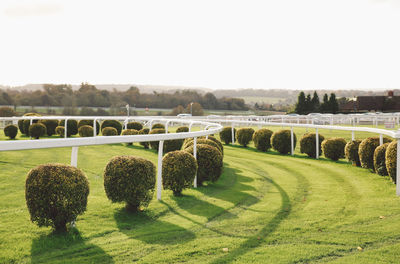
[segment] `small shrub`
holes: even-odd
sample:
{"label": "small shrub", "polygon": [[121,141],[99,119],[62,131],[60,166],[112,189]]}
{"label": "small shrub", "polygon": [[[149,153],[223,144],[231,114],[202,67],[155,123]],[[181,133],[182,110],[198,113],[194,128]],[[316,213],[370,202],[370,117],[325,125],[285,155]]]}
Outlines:
{"label": "small shrub", "polygon": [[358,152],[359,150],[359,146],[361,142],[361,140],[352,140],[347,143],[345,147],[345,157],[354,165],[360,167],[361,165],[359,156]]}
{"label": "small shrub", "polygon": [[178,127],[176,131],[176,133],[189,132],[189,127],[185,126],[180,126],[182,127]]}
{"label": "small shrub", "polygon": [[[87,125],[92,127],[93,129],[93,122],[95,121],[91,120],[80,120],[78,123],[78,131],[79,133],[79,128],[82,126]],[[96,135],[98,135],[100,131],[100,124],[97,120],[96,122]]]}
{"label": "small shrub", "polygon": [[0,107],[0,117],[12,117],[16,115],[15,111],[12,108],[8,107],[3,106],[5,107]]}
{"label": "small shrub", "polygon": [[254,133],[254,129],[250,128],[241,128],[239,129],[238,129],[236,134],[236,138],[239,144],[245,147],[247,147],[247,146],[252,139],[252,137]]}
{"label": "small shrub", "polygon": [[29,132],[30,136],[36,139],[38,139],[43,136],[46,135],[46,126],[44,124],[40,123],[33,123],[29,128]]}
{"label": "small shrub", "polygon": [[[223,154],[223,152],[220,148],[218,144],[212,140],[203,138],[198,138],[196,144],[204,144],[209,145],[215,148],[220,151],[221,154]],[[194,142],[194,140],[190,141],[184,146],[184,148],[188,148],[193,146]]]}
{"label": "small shrub", "polygon": [[15,139],[16,136],[18,132],[18,127],[14,125],[10,124],[12,125],[8,125],[4,128],[4,132],[5,136],[9,137],[11,139]]}
{"label": "small shrub", "polygon": [[330,159],[336,161],[341,158],[344,158],[344,149],[346,145],[346,143],[345,139],[341,138],[331,138],[329,139],[325,139],[322,143],[322,149],[325,157]]}
{"label": "small shrub", "polygon": [[155,124],[153,124],[151,128],[151,130],[156,129],[165,129],[165,126],[163,124],[157,123]]}
{"label": "small shrub", "polygon": [[184,139],[176,139],[174,140],[168,140],[164,141],[163,152],[166,153],[173,151],[181,150],[183,143]]}
{"label": "small shrub", "polygon": [[[26,134],[29,133],[30,120],[18,120],[18,127],[22,135],[23,134],[30,136]],[[26,116],[41,116],[40,114],[34,113],[27,113],[23,115]],[[32,120],[32,123],[36,123],[39,121],[37,120]]]}
{"label": "small shrub", "polygon": [[[303,153],[307,154],[309,157],[316,158],[316,133],[308,133],[304,135],[303,136],[300,140],[300,152]],[[322,151],[322,150],[321,146],[322,142],[325,138],[320,134],[318,135],[319,141],[319,152],[321,155]]]}
{"label": "small shrub", "polygon": [[127,129],[133,129],[138,131],[142,129],[143,129],[143,125],[139,122],[129,122],[127,125]]}
{"label": "small shrub", "polygon": [[388,175],[388,173],[386,167],[386,163],[385,156],[389,143],[382,144],[384,145],[379,146],[375,149],[373,159],[375,172],[379,175],[384,176]]}
{"label": "small shrub", "polygon": [[[139,133],[139,134],[144,135],[149,134],[149,130],[150,132],[149,128],[144,128],[140,130]],[[141,145],[146,149],[150,148],[149,147],[149,142],[140,142],[140,146]]]}
{"label": "small shrub", "polygon": [[271,147],[271,137],[273,133],[271,130],[263,128],[256,131],[253,135],[253,139],[256,149],[259,149],[257,150],[265,152],[268,151]]}
{"label": "small shrub", "polygon": [[396,183],[396,179],[397,161],[397,141],[393,141],[388,145],[385,156],[386,168],[389,175],[394,183]]}
{"label": "small shrub", "polygon": [[[127,129],[122,131],[122,135],[135,135],[139,134],[139,131],[134,129]],[[131,142],[129,143],[125,143],[128,145],[132,145],[133,143]]]}
{"label": "small shrub", "polygon": [[104,128],[108,127],[112,127],[116,129],[117,131],[117,135],[120,135],[122,131],[122,125],[119,121],[115,120],[104,120],[101,125],[101,130],[102,132]]}
{"label": "small shrub", "polygon": [[[160,129],[156,128],[157,129],[153,129],[148,133],[151,134],[165,134],[165,129],[161,129],[160,127]],[[150,147],[153,149],[158,151],[159,143],[159,141],[150,141],[149,144],[150,142]]]}
{"label": "small shrub", "polygon": [[[277,151],[282,154],[287,154],[291,152],[291,131],[289,130],[279,130],[281,131],[274,132],[271,138],[271,144],[273,148]],[[295,150],[297,139],[295,133],[293,133],[293,141],[294,145],[293,147]]]}
{"label": "small shrub", "polygon": [[224,154],[224,150],[223,145],[218,139],[213,136],[209,135],[208,137],[204,136],[198,138],[201,139],[208,139],[213,141],[218,145],[219,149],[220,150],[222,154]]}
{"label": "small shrub", "polygon": [[[70,137],[71,135],[75,135],[78,134],[78,123],[77,121],[72,119],[68,119],[67,122],[67,136]],[[65,120],[60,120],[58,126],[63,126],[65,130]]]}
{"label": "small shrub", "polygon": [[183,151],[175,151],[167,153],[163,158],[162,163],[162,181],[164,189],[168,189],[173,191],[174,196],[180,196],[183,189],[192,187],[193,182],[196,174],[197,168],[197,163],[195,158],[190,153]]}
{"label": "small shrub", "polygon": [[[214,182],[218,180],[222,173],[223,167],[223,160],[221,152],[216,148],[209,145],[203,144],[198,144],[196,150],[196,157],[198,166],[197,177],[197,183],[200,187],[205,181],[210,181]],[[193,154],[193,146],[192,146],[185,149],[188,153]]]}
{"label": "small shrub", "polygon": [[86,125],[82,125],[84,126],[79,127],[78,132],[80,137],[93,137],[94,131],[92,126]]}
{"label": "small shrub", "polygon": [[[225,127],[220,131],[219,135],[221,140],[222,141],[226,144],[228,144],[232,143],[232,128],[230,127]],[[236,130],[234,127],[234,140],[236,136]]]}
{"label": "small shrub", "polygon": [[77,216],[85,212],[87,205],[87,199],[89,192],[89,184],[87,179],[83,172],[77,168],[68,165],[60,164],[45,164],[37,167],[29,171],[26,181],[25,190],[26,203],[30,214],[31,221],[38,224],[38,226],[51,226],[58,231],[65,231],[67,223],[75,220]]}
{"label": "small shrub", "polygon": [[57,126],[55,130],[56,134],[60,136],[60,137],[64,137],[65,135],[65,128],[62,126]]}
{"label": "small shrub", "polygon": [[156,181],[155,172],[155,167],[152,162],[142,158],[131,156],[118,156],[112,158],[106,166],[104,173],[104,186],[107,197],[113,202],[125,202],[127,210],[135,212],[139,210],[143,206],[147,206],[151,200],[153,196]]}
{"label": "small shrub", "polygon": [[45,125],[46,127],[46,132],[48,136],[51,136],[55,134],[55,130],[58,125],[59,120],[40,120],[39,122]]}
{"label": "small shrub", "polygon": [[[375,149],[380,145],[379,141],[380,141],[379,137],[370,137],[363,140],[362,141],[359,146],[359,154],[361,165],[364,168],[374,170],[373,157]],[[383,143],[387,143],[391,141],[387,138],[383,138]]]}
{"label": "small shrub", "polygon": [[102,135],[105,136],[114,136],[118,135],[117,129],[116,129],[113,127],[106,127],[102,129]]}

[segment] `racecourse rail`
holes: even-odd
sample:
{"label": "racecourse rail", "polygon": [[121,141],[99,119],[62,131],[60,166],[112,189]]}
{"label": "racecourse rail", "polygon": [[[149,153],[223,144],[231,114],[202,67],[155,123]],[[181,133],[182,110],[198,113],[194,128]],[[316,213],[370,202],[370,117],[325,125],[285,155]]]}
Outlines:
{"label": "racecourse rail", "polygon": [[[319,159],[319,129],[323,129],[345,131],[351,132],[352,140],[354,140],[356,132],[368,132],[378,134],[380,138],[380,144],[383,144],[383,135],[391,137],[397,140],[397,147],[396,194],[400,196],[400,130],[390,130],[367,127],[324,125],[314,124],[313,117],[311,124],[307,121],[304,125],[300,121],[303,116],[286,118],[278,117],[271,117],[267,118],[261,117],[256,117],[231,116],[225,119],[219,118],[208,119],[191,117],[182,118],[170,117],[148,117],[104,116],[25,116],[21,117],[6,117],[0,118],[3,123],[16,123],[20,120],[30,120],[31,125],[34,120],[65,120],[65,131],[64,138],[53,139],[5,141],[0,141],[0,151],[5,151],[35,149],[67,147],[72,147],[71,158],[71,166],[77,166],[78,156],[78,146],[100,145],[122,143],[159,141],[157,172],[157,199],[161,201],[162,177],[162,167],[163,145],[164,141],[176,139],[194,138],[194,155],[196,159],[196,147],[197,137],[206,136],[218,133],[223,128],[223,124],[231,126],[232,138],[234,138],[234,128],[240,126],[258,126],[259,128],[267,126],[276,126],[289,127],[291,131],[291,155],[294,155],[294,137],[293,128],[298,127],[309,129],[315,129],[316,135],[316,158]],[[96,136],[96,121],[109,120],[109,119],[122,121],[126,130],[127,122],[134,121],[138,121],[150,128],[154,122],[163,123],[166,129],[166,134],[110,136]],[[93,128],[94,132],[93,137],[77,138],[67,138],[67,119],[82,120],[93,120]],[[189,125],[189,132],[177,133],[168,133],[168,127],[177,124]],[[397,114],[390,116],[391,120],[399,122]],[[191,131],[193,126],[201,126],[200,131]],[[351,118],[351,124],[356,125],[358,120]],[[194,181],[194,187],[196,187],[197,178]],[[337,118],[331,118],[330,120],[337,120]]]}

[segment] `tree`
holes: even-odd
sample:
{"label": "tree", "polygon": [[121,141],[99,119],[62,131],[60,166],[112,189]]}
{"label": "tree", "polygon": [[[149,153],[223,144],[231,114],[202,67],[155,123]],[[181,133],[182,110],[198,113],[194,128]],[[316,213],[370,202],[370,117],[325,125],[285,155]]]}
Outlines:
{"label": "tree", "polygon": [[311,101],[312,102],[312,106],[313,112],[319,112],[320,110],[320,103],[318,95],[316,91],[314,91],[313,97]]}
{"label": "tree", "polygon": [[338,102],[336,98],[336,95],[333,93],[330,94],[329,103],[329,107],[330,113],[336,114],[339,110],[339,107]]}
{"label": "tree", "polygon": [[296,103],[295,112],[298,114],[304,114],[306,111],[306,99],[305,95],[303,91],[301,91],[298,96],[298,102]]}
{"label": "tree", "polygon": [[320,111],[323,113],[325,113],[329,112],[329,101],[328,94],[325,93],[323,98],[323,102],[320,107]]}
{"label": "tree", "polygon": [[306,98],[305,107],[306,111],[304,112],[307,114],[312,112],[313,110],[313,108],[311,96],[309,93]]}
{"label": "tree", "polygon": [[194,116],[202,116],[204,114],[202,106],[199,103],[195,102],[193,103],[189,103],[186,108],[186,112],[190,113]]}

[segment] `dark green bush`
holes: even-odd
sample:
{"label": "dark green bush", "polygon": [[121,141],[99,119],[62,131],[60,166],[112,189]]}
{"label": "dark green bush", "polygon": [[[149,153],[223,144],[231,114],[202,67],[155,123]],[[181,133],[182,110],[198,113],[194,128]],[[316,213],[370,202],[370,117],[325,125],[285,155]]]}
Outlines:
{"label": "dark green bush", "polygon": [[[79,133],[79,128],[82,126],[87,125],[92,127],[93,129],[93,122],[95,121],[91,120],[80,120],[78,123],[78,131]],[[96,122],[96,135],[98,135],[100,131],[100,124],[97,120]]]}
{"label": "dark green bush", "polygon": [[104,120],[101,125],[101,130],[102,132],[104,128],[108,127],[112,127],[116,129],[117,131],[117,135],[120,135],[122,131],[122,125],[119,121],[115,120]]}
{"label": "dark green bush", "polygon": [[[210,181],[214,182],[218,180],[222,173],[223,167],[223,158],[221,152],[216,148],[209,145],[203,144],[198,144],[196,147],[197,162],[198,166],[197,177],[197,183],[200,187],[205,181]],[[193,146],[192,146],[185,149],[188,153],[193,154]]]}
{"label": "dark green bush", "polygon": [[361,140],[352,140],[347,143],[345,147],[345,157],[354,165],[360,167],[361,165],[359,156],[358,152],[359,150],[359,146],[361,142]]}
{"label": "dark green bush", "polygon": [[201,139],[208,139],[213,141],[218,145],[219,149],[220,150],[222,154],[224,154],[224,150],[223,145],[218,139],[213,136],[209,135],[208,137],[204,136],[198,138]]}
{"label": "dark green bush", "polygon": [[397,161],[397,141],[392,141],[387,148],[385,156],[386,168],[389,175],[394,183],[396,183],[396,179]]}
{"label": "dark green bush", "polygon": [[39,122],[45,125],[46,127],[46,132],[48,136],[51,136],[55,134],[55,130],[58,125],[59,120],[40,120]]}
{"label": "dark green bush", "polygon": [[[363,140],[362,141],[359,146],[359,154],[361,165],[364,168],[374,170],[373,157],[375,149],[380,145],[379,141],[380,141],[379,137],[370,137]],[[383,143],[387,143],[391,141],[387,138],[383,138]]]}
{"label": "dark green bush", "polygon": [[57,126],[55,130],[56,134],[60,136],[60,137],[64,137],[65,135],[65,130],[63,126]]}
{"label": "dark green bush", "polygon": [[93,137],[94,131],[92,126],[86,125],[84,125],[79,127],[78,132],[80,137]]}
{"label": "dark green bush", "polygon": [[11,117],[16,116],[16,115],[15,111],[12,108],[4,106],[2,107],[0,107],[0,117]]}
{"label": "dark green bush", "polygon": [[[139,133],[139,134],[144,135],[149,134],[150,129],[148,128],[144,128],[140,130]],[[149,142],[140,142],[140,146],[141,145],[146,149],[150,148],[149,147]]]}
{"label": "dark green bush", "polygon": [[[72,135],[77,135],[78,133],[78,122],[76,120],[70,119],[67,122],[67,136],[70,137]],[[60,120],[58,126],[63,126],[65,130],[65,120]]]}
{"label": "dark green bush", "polygon": [[164,141],[163,152],[163,153],[167,153],[172,151],[181,150],[183,143],[184,140],[182,139],[176,139],[174,140],[168,140]]}
{"label": "dark green bush", "polygon": [[[279,130],[281,131],[274,132],[271,138],[271,144],[273,148],[277,151],[282,154],[287,154],[291,152],[291,131],[289,130]],[[293,133],[293,135],[294,141],[293,139],[294,144],[293,148],[295,149],[297,139],[295,133]]]}
{"label": "dark green bush", "polygon": [[[300,140],[300,152],[303,153],[307,154],[309,157],[316,158],[316,133],[306,133]],[[322,142],[325,138],[320,134],[318,135],[319,141],[319,154],[323,153],[322,152],[321,146]]]}
{"label": "dark green bush", "polygon": [[257,149],[264,152],[268,151],[271,147],[271,137],[273,133],[272,131],[268,129],[263,128],[258,130],[253,134],[253,139],[256,149]]}
{"label": "dark green bush", "polygon": [[162,181],[164,189],[169,189],[173,191],[174,196],[180,196],[183,189],[190,188],[193,184],[194,179],[197,171],[197,163],[195,158],[189,153],[185,151],[173,151],[168,153],[163,157],[162,164]]}
{"label": "dark green bush", "polygon": [[[232,143],[232,128],[230,127],[224,127],[220,132],[219,134],[221,141],[225,143],[225,144],[229,144]],[[234,127],[234,140],[236,136],[236,130]]]}
{"label": "dark green bush", "polygon": [[125,202],[127,210],[135,212],[139,210],[143,206],[147,206],[151,200],[153,196],[156,181],[155,172],[155,167],[152,162],[142,158],[131,156],[118,156],[112,158],[106,166],[104,173],[104,186],[107,197],[113,202]]}
{"label": "dark green bush", "polygon": [[138,131],[142,129],[143,129],[143,125],[139,122],[129,122],[127,125],[127,129],[133,129]]}
{"label": "dark green bush", "polygon": [[[122,131],[122,135],[135,135],[139,134],[139,131],[135,129],[127,129]],[[131,143],[127,143],[127,145],[132,145],[132,141]]]}
{"label": "dark green bush", "polygon": [[[200,138],[198,138],[196,143],[199,144],[204,144],[209,145],[216,148],[218,150],[219,150],[222,155],[223,153],[222,149],[220,149],[220,147],[217,143],[210,139]],[[188,142],[184,147],[184,149],[188,148],[193,146],[194,142],[194,140],[190,141],[188,141]]]}
{"label": "dark green bush", "polygon": [[185,126],[180,126],[182,127],[178,127],[176,131],[176,133],[189,132],[189,127]]}
{"label": "dark green bush", "polygon": [[46,126],[44,124],[40,123],[33,123],[29,128],[29,134],[32,138],[39,139],[41,137],[46,135]]}
{"label": "dark green bush", "polygon": [[18,127],[14,125],[8,125],[4,128],[4,132],[5,136],[9,137],[11,139],[15,139],[16,136],[18,132]]}
{"label": "dark green bush", "polygon": [[240,128],[239,130],[238,128],[236,135],[236,139],[241,146],[247,147],[247,146],[252,139],[254,133],[254,129],[252,128]]}
{"label": "dark green bush", "polygon": [[344,158],[344,149],[346,145],[346,140],[343,138],[331,138],[329,139],[325,139],[322,143],[322,149],[325,157],[330,159],[336,161],[341,158]]}
{"label": "dark green bush", "polygon": [[388,173],[386,167],[386,163],[385,156],[389,143],[386,143],[382,145],[377,147],[374,152],[374,156],[373,159],[375,172],[379,175],[384,176],[388,175]]}
{"label": "dark green bush", "polygon": [[67,223],[75,220],[77,216],[85,212],[87,204],[87,199],[89,192],[89,184],[87,179],[83,172],[77,168],[68,165],[60,164],[43,164],[29,171],[26,181],[25,190],[26,201],[32,222],[36,223],[40,226],[51,226],[58,231],[65,231]]}
{"label": "dark green bush", "polygon": [[157,123],[155,124],[153,124],[151,128],[151,130],[156,129],[165,129],[165,126],[163,124]]}
{"label": "dark green bush", "polygon": [[[21,134],[25,134],[25,135],[29,136],[29,132],[30,120],[18,120],[18,126],[21,133]],[[40,114],[34,113],[27,113],[23,115],[26,116],[41,116]],[[32,120],[32,123],[36,123],[39,121],[37,120]]]}
{"label": "dark green bush", "polygon": [[102,130],[102,135],[105,136],[114,136],[118,135],[117,129],[116,129],[113,127],[104,127]]}
{"label": "dark green bush", "polygon": [[[165,134],[165,129],[161,129],[160,127],[160,129],[156,128],[157,129],[153,129],[147,134]],[[159,143],[159,141],[150,141],[152,142],[148,142],[150,143],[150,147],[153,149],[158,151]]]}

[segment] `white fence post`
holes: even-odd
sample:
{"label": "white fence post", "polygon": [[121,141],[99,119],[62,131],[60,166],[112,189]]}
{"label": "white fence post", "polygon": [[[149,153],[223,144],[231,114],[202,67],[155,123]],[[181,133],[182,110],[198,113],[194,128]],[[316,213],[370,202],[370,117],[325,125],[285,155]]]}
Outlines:
{"label": "white fence post", "polygon": [[232,141],[232,145],[234,145],[235,140],[235,136],[234,133],[235,135],[234,130],[234,123],[232,123],[231,128]]}
{"label": "white fence post", "polygon": [[356,140],[355,139],[355,133],[356,132],[352,131],[352,141]]}
{"label": "white fence post", "polygon": [[164,141],[162,140],[163,141],[159,141],[158,156],[158,161],[157,178],[157,200],[161,200],[162,182],[162,165],[163,149],[163,145]]}
{"label": "white fence post", "polygon": [[[194,137],[193,144],[193,155],[197,162],[197,137]],[[193,185],[194,185],[194,188],[197,188],[197,170],[195,176],[195,177]]]}
{"label": "white fence post", "polygon": [[318,128],[316,128],[316,159],[319,159],[319,139]]}
{"label": "white fence post", "polygon": [[65,129],[64,134],[64,138],[67,138],[67,124],[68,118],[66,118],[64,124],[64,131]]}
{"label": "white fence post", "polygon": [[383,145],[383,136],[381,133],[379,136],[379,142],[380,146]]}
{"label": "white fence post", "polygon": [[77,167],[78,157],[78,151],[79,147],[72,147],[71,156],[71,166]]}
{"label": "white fence post", "polygon": [[293,127],[291,127],[291,154],[293,157],[294,153],[294,138],[293,131]]}
{"label": "white fence post", "polygon": [[94,133],[93,131],[93,137],[96,137],[97,133],[97,126],[96,121],[97,123],[96,117],[93,121],[93,129]]}

